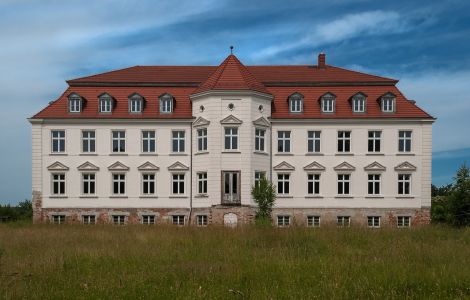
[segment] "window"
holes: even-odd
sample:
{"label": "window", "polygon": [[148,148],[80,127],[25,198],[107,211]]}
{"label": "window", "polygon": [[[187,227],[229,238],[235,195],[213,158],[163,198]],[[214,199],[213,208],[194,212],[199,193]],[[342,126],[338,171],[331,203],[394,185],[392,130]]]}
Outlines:
{"label": "window", "polygon": [[335,96],[329,93],[327,95],[323,96],[321,100],[321,104],[322,112],[325,113],[333,113],[335,110]]}
{"label": "window", "polygon": [[289,153],[290,151],[290,140],[291,132],[289,131],[278,131],[278,152],[285,153]]}
{"label": "window", "polygon": [[380,187],[381,175],[379,174],[368,174],[368,194],[371,195],[380,195]]}
{"label": "window", "polygon": [[344,227],[349,227],[350,225],[350,217],[348,216],[337,216],[337,226]]}
{"label": "window", "polygon": [[112,109],[112,97],[107,94],[103,94],[105,95],[100,96],[99,101],[99,108],[101,113],[111,113]]}
{"label": "window", "polygon": [[206,215],[198,215],[197,218],[197,226],[201,226],[201,227],[209,225],[208,224],[208,216]]}
{"label": "window", "polygon": [[155,131],[142,131],[142,152],[145,153],[155,153],[156,151],[156,135]]}
{"label": "window", "polygon": [[51,131],[52,147],[52,152],[55,153],[64,153],[65,151],[65,130],[53,130]]}
{"label": "window", "polygon": [[391,97],[383,97],[382,100],[382,111],[387,113],[391,113],[395,111],[395,98]]}
{"label": "window", "polygon": [[173,215],[172,217],[172,221],[173,225],[184,226],[185,222],[185,216],[183,215]]}
{"label": "window", "polygon": [[82,194],[85,195],[94,195],[96,191],[96,175],[93,173],[84,173],[86,174],[82,174]]}
{"label": "window", "polygon": [[310,227],[320,227],[320,216],[307,216],[307,226]]}
{"label": "window", "polygon": [[197,149],[199,152],[203,151],[207,151],[208,147],[208,141],[207,132],[207,128],[197,129]]}
{"label": "window", "polygon": [[52,218],[53,224],[64,224],[65,222],[65,215],[52,215]]}
{"label": "window", "polygon": [[361,113],[365,112],[365,107],[366,101],[365,97],[361,96],[357,96],[353,97],[353,112],[357,113]]}
{"label": "window", "polygon": [[113,194],[116,195],[125,195],[125,174],[112,174],[113,182]]}
{"label": "window", "polygon": [[96,135],[94,130],[85,130],[83,131],[82,132],[82,152],[85,153],[91,153],[95,152],[96,144]]}
{"label": "window", "polygon": [[112,152],[116,153],[120,153],[125,152],[125,131],[121,130],[119,131],[112,131]]}
{"label": "window", "polygon": [[410,227],[411,223],[411,217],[409,216],[398,216],[397,219],[397,225],[399,228]]}
{"label": "window", "polygon": [[173,109],[173,96],[172,96],[169,94],[165,94],[160,97],[160,112],[163,113],[172,113]]}
{"label": "window", "polygon": [[349,131],[339,131],[338,134],[338,152],[343,153],[345,153],[350,152],[351,148],[351,132]]}
{"label": "window", "polygon": [[69,96],[69,112],[74,113],[79,113],[81,110],[81,102],[82,100],[80,96],[76,94],[73,94]]}
{"label": "window", "polygon": [[142,111],[143,102],[142,98],[138,95],[134,94],[129,100],[129,111],[132,113],[141,113]]}
{"label": "window", "polygon": [[56,174],[52,174],[52,194],[55,195],[65,195],[66,182],[65,179],[65,173],[60,173]]}
{"label": "window", "polygon": [[82,215],[82,223],[85,224],[89,225],[96,224],[96,219],[95,215]]}
{"label": "window", "polygon": [[154,195],[156,191],[156,189],[155,174],[142,174],[142,194],[145,195]]}
{"label": "window", "polygon": [[184,183],[185,175],[183,174],[173,174],[172,177],[172,194],[178,195],[182,195],[185,193],[184,188]]}
{"label": "window", "polygon": [[371,152],[380,152],[381,150],[381,131],[369,131],[368,134],[368,151]]}
{"label": "window", "polygon": [[350,174],[338,174],[338,195],[349,195],[350,193]]}
{"label": "window", "polygon": [[367,217],[368,227],[371,228],[380,228],[380,217],[378,216],[369,216]]}
{"label": "window", "polygon": [[256,188],[259,184],[261,180],[261,179],[266,177],[266,172],[260,171],[256,171],[255,174],[255,186]]}
{"label": "window", "polygon": [[125,224],[126,216],[124,215],[114,215],[112,216],[113,224],[118,225],[123,225]]}
{"label": "window", "polygon": [[308,131],[307,141],[308,145],[308,152],[311,153],[316,153],[320,152],[320,138],[321,132],[319,131]]}
{"label": "window", "polygon": [[302,95],[298,93],[293,93],[289,98],[289,104],[290,112],[293,113],[298,113],[302,112],[303,108],[303,95]]}
{"label": "window", "polygon": [[285,216],[286,215],[282,216],[277,216],[277,223],[278,227],[286,227],[290,226],[290,216]]}
{"label": "window", "polygon": [[147,225],[154,225],[155,223],[155,216],[153,215],[142,215],[141,219],[141,223]]}
{"label": "window", "polygon": [[399,152],[411,152],[412,135],[412,131],[399,131]]}
{"label": "window", "polygon": [[207,173],[205,172],[199,172],[201,173],[197,173],[197,188],[198,194],[207,194]]}
{"label": "window", "polygon": [[307,174],[307,191],[309,195],[319,195],[320,193],[320,174]]}
{"label": "window", "polygon": [[398,174],[398,194],[401,195],[410,195],[411,193],[411,174]]}
{"label": "window", "polygon": [[289,184],[290,174],[278,174],[278,187],[277,185],[278,190],[278,194],[289,194]]}
{"label": "window", "polygon": [[266,130],[256,128],[255,131],[255,151],[265,152],[265,136]]}
{"label": "window", "polygon": [[238,148],[238,128],[236,127],[228,127],[224,128],[225,136],[225,140],[224,145],[225,150],[237,150]]}
{"label": "window", "polygon": [[181,153],[185,152],[185,131],[172,131],[172,151],[176,153]]}

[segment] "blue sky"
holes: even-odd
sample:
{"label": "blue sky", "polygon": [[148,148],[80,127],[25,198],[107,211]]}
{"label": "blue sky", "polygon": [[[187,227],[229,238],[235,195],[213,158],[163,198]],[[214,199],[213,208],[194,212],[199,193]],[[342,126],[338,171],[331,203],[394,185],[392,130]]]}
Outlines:
{"label": "blue sky", "polygon": [[2,0],[0,4],[0,77],[0,139],[4,145],[0,149],[0,203],[15,203],[30,196],[31,183],[30,174],[30,124],[25,120],[60,95],[66,87],[65,80],[108,70],[137,65],[217,65],[227,56],[229,45],[234,45],[236,55],[246,64],[315,64],[318,52],[325,51],[330,64],[400,79],[399,86],[402,92],[438,119],[434,126],[433,183],[440,185],[450,182],[457,167],[466,160],[470,163],[470,139],[467,131],[470,127],[470,1],[459,0],[439,1],[300,1],[223,1],[219,0],[179,1],[86,1],[68,1],[44,0],[40,1]]}

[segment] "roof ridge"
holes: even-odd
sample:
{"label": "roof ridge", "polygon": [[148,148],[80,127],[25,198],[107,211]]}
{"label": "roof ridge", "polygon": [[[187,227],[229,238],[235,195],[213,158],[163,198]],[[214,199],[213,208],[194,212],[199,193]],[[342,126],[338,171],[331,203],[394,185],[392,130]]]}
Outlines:
{"label": "roof ridge", "polygon": [[66,80],[67,83],[74,81],[83,79],[97,76],[112,73],[127,70],[134,68],[140,67],[139,65],[136,65],[128,67],[125,68],[108,71],[102,72],[87,76],[80,77],[72,79]]}

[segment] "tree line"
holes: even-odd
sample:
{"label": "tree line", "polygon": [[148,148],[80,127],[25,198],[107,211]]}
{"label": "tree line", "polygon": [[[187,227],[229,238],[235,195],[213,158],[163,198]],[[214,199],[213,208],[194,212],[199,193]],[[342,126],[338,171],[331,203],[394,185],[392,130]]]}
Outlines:
{"label": "tree line", "polygon": [[20,202],[19,202],[17,206],[12,206],[8,204],[4,205],[0,205],[0,222],[12,221],[19,220],[32,220],[33,211],[32,208],[32,204],[30,200],[25,200]]}

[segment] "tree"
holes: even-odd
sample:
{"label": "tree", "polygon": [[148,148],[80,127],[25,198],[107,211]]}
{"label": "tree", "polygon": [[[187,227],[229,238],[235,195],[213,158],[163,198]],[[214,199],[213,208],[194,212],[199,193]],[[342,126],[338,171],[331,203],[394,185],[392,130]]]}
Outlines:
{"label": "tree", "polygon": [[449,198],[449,209],[450,221],[452,225],[459,226],[470,226],[470,170],[465,163],[459,169],[454,179],[455,183]]}
{"label": "tree", "polygon": [[256,218],[258,222],[269,221],[271,220],[271,216],[272,208],[274,205],[276,198],[276,187],[269,181],[264,177],[262,177],[257,184],[252,187],[251,193],[255,201],[258,206],[256,214]]}

